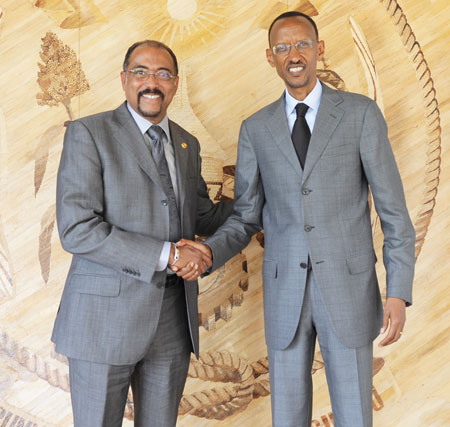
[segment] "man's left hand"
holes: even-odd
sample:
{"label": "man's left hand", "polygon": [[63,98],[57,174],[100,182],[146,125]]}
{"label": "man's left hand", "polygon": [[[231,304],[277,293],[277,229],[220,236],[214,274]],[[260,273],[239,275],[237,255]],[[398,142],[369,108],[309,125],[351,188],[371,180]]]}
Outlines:
{"label": "man's left hand", "polygon": [[379,334],[384,334],[388,330],[387,334],[384,338],[378,345],[380,348],[396,342],[401,336],[406,320],[406,304],[403,299],[391,297],[386,299],[386,303],[384,309],[383,324]]}

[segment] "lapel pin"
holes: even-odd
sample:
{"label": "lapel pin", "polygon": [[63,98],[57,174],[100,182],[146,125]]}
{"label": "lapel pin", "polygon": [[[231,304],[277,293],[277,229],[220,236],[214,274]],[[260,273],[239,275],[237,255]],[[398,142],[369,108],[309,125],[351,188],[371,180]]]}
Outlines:
{"label": "lapel pin", "polygon": [[182,142],[181,145],[182,148],[185,149],[188,147],[187,143],[186,142]]}

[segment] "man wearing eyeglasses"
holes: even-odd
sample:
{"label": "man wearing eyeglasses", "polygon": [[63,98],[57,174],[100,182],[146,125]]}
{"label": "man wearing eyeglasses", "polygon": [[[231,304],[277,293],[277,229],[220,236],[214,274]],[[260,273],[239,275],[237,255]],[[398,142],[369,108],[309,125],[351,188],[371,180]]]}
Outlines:
{"label": "man wearing eyeglasses", "polygon": [[[276,18],[269,29],[269,47],[266,52],[268,61],[285,83],[286,89],[281,98],[243,121],[240,133],[235,186],[235,212],[205,245],[183,242],[213,254],[213,268],[220,266],[247,244],[251,235],[262,226],[265,234],[263,274],[265,329],[269,360],[273,423],[274,427],[311,426],[312,400],[312,383],[311,372],[317,336],[324,361],[336,427],[366,427],[372,425],[372,374],[373,340],[380,334],[387,333],[380,345],[389,345],[400,338],[405,321],[405,306],[411,303],[415,259],[414,255],[415,233],[408,214],[401,181],[387,135],[386,124],[375,102],[364,96],[332,90],[318,81],[316,74],[317,61],[324,55],[324,42],[319,40],[316,24],[310,17],[298,12],[288,12]],[[369,186],[384,234],[383,259],[387,274],[387,295],[384,314],[375,269],[376,258],[373,246],[369,202]]]}
{"label": "man wearing eyeglasses", "polygon": [[[230,213],[231,205],[211,203],[201,173],[200,145],[197,139],[167,117],[167,109],[176,92],[178,84],[178,67],[176,57],[170,48],[156,41],[144,41],[133,44],[126,53],[121,79],[126,101],[118,109],[86,117],[69,123],[65,136],[57,183],[57,221],[62,245],[73,257],[51,339],[56,343],[56,351],[68,356],[74,422],[76,427],[121,426],[130,383],[133,391],[135,426],[175,426],[179,404],[187,375],[191,351],[198,355],[199,349],[197,300],[198,290],[197,278],[212,262],[200,252],[190,247],[177,248],[175,244],[181,237],[212,234]],[[168,268],[184,268],[190,262],[190,272],[182,280]]]}

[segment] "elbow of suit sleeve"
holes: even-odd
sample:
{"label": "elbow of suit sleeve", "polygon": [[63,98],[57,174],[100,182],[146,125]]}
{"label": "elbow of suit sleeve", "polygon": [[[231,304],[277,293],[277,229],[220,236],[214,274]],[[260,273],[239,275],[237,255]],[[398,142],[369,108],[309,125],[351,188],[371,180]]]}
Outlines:
{"label": "elbow of suit sleeve", "polygon": [[93,223],[88,221],[87,223],[81,223],[69,225],[59,230],[61,244],[64,250],[73,254],[81,255],[90,253],[95,250],[98,245],[103,245],[110,235],[112,231],[112,227],[104,221]]}

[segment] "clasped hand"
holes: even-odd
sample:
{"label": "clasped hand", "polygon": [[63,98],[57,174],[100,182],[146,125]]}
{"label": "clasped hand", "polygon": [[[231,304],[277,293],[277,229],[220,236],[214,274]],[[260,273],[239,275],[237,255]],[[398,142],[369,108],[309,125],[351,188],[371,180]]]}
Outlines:
{"label": "clasped hand", "polygon": [[212,266],[212,256],[211,249],[205,245],[191,240],[181,239],[177,244],[179,251],[179,258],[177,262],[170,267],[172,271],[176,272],[176,274],[186,280],[191,281],[197,280],[199,276],[206,272],[206,270]]}

